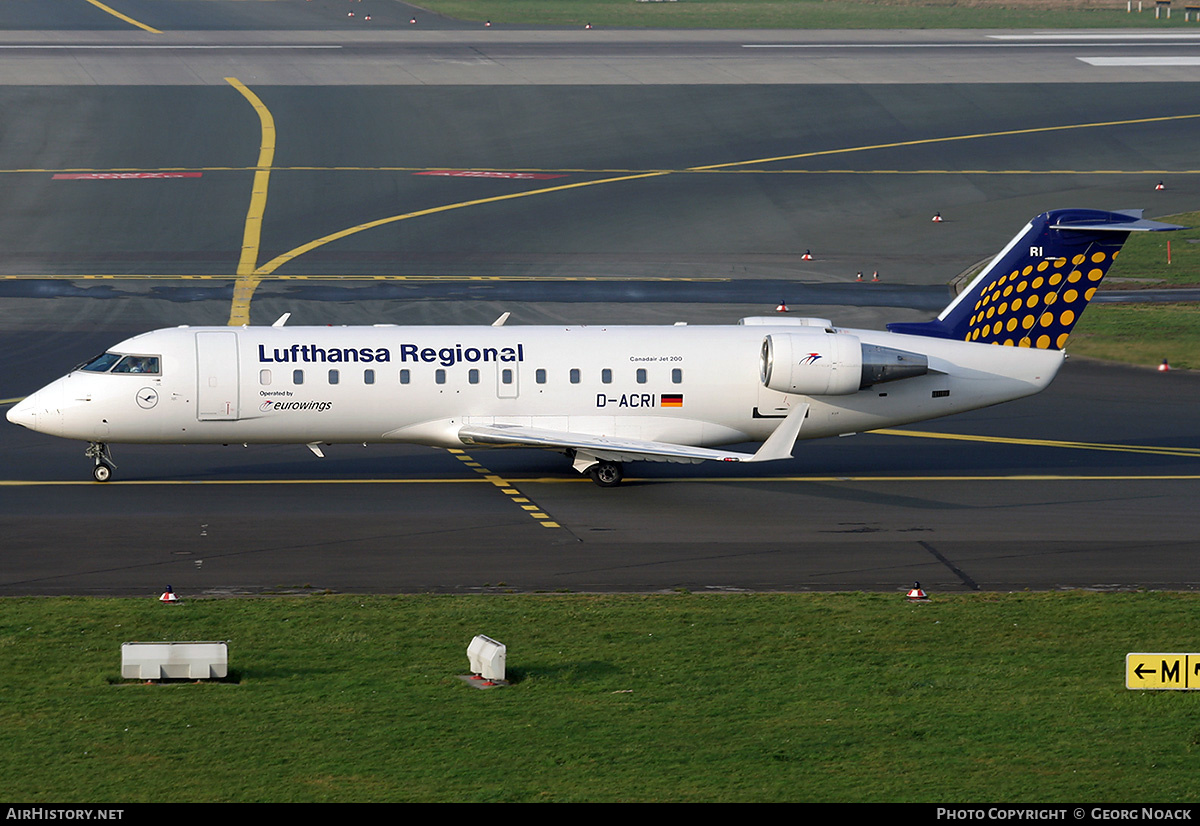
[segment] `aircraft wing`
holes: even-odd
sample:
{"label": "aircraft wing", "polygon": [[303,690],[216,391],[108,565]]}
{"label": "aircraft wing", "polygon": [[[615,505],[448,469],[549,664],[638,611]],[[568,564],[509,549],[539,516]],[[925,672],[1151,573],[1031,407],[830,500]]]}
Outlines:
{"label": "aircraft wing", "polygon": [[464,443],[500,446],[524,446],[576,451],[576,456],[617,462],[630,461],[651,461],[677,463],[697,463],[707,460],[734,462],[756,462],[791,458],[791,451],[809,406],[803,403],[793,407],[789,414],[755,454],[750,454],[665,442],[561,431],[507,424],[481,425],[466,425],[457,434]]}

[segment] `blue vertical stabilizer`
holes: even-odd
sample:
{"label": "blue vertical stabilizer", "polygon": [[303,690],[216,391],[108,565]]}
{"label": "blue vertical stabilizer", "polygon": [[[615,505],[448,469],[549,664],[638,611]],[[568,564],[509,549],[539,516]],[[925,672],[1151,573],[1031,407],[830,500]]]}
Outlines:
{"label": "blue vertical stabilizer", "polygon": [[891,323],[886,326],[890,332],[1011,346],[1062,349],[1068,336],[1118,254],[1130,232],[1176,230],[1184,227],[1142,219],[1142,210],[1112,212],[1082,209],[1062,209],[1046,212],[1033,219],[935,320],[921,323]]}

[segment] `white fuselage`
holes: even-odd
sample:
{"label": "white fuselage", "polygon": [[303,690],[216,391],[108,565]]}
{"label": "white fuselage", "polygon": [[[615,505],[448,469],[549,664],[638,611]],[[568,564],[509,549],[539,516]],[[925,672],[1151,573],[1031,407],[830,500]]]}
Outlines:
{"label": "white fuselage", "polygon": [[1031,395],[1049,384],[1063,361],[1062,351],[993,346],[867,330],[835,330],[868,343],[925,355],[929,373],[839,395],[802,395],[778,392],[762,385],[760,360],[765,336],[828,331],[784,322],[772,326],[762,322],[735,326],[423,327],[183,327],[153,331],[119,343],[112,353],[159,357],[158,373],[73,371],[19,403],[8,418],[44,433],[101,443],[292,443],[409,442],[450,447],[463,445],[458,432],[465,426],[506,425],[697,446],[714,446],[767,439],[794,404],[809,404],[799,438],[813,438],[876,429],[950,414]]}

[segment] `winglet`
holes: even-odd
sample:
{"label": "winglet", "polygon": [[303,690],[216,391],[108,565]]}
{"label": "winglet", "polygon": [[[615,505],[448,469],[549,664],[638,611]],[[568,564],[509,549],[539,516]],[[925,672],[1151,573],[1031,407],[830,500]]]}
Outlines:
{"label": "winglet", "polygon": [[771,435],[762,444],[752,457],[748,457],[741,461],[756,462],[779,460],[792,458],[792,451],[802,425],[807,415],[810,404],[805,403],[794,405],[792,409]]}

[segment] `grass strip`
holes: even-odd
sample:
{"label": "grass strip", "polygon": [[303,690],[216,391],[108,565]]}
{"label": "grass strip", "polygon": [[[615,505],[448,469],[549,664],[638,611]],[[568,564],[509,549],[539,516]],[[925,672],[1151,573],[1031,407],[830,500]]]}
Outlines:
{"label": "grass strip", "polygon": [[979,0],[972,2],[954,2],[934,0],[875,2],[868,0],[671,0],[643,2],[636,0],[423,0],[417,5],[456,19],[505,24],[581,27],[589,23],[595,26],[630,28],[786,29],[816,29],[1057,28],[1178,28],[1186,26],[1181,9],[1170,19],[1155,19],[1153,0],[1146,0],[1143,13],[1126,13],[1126,4],[1119,0],[1067,3],[1044,0]]}
{"label": "grass strip", "polygon": [[[0,599],[0,797],[25,803],[171,801],[656,801],[1197,802],[1194,765],[1200,750],[1200,694],[1126,690],[1123,659],[1129,651],[1193,651],[1200,598],[1193,594],[1064,592],[940,596],[930,604],[908,604],[900,594],[676,595],[317,596],[195,600],[168,607],[149,599]],[[119,679],[119,645],[126,640],[228,640],[236,684],[129,685]],[[466,670],[466,645],[479,632],[507,643],[511,688],[477,692],[455,678]]]}

